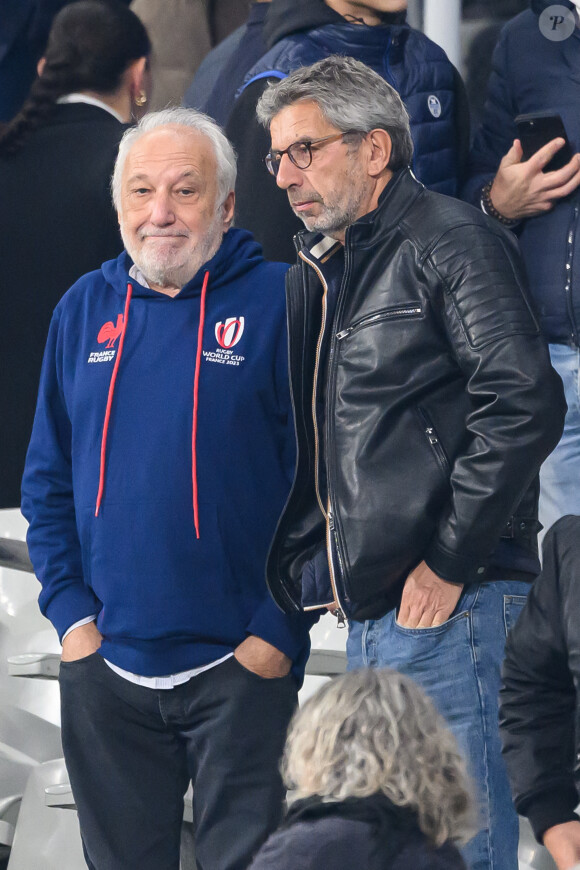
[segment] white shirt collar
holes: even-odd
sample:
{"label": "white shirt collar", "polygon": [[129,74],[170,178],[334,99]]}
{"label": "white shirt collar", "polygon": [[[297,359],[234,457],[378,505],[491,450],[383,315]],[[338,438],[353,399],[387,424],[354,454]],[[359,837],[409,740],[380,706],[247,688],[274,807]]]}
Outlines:
{"label": "white shirt collar", "polygon": [[107,112],[117,119],[121,123],[126,123],[121,115],[105,103],[97,98],[81,93],[72,93],[60,97],[57,101],[58,104],[63,104],[82,103],[100,108]]}
{"label": "white shirt collar", "polygon": [[134,264],[130,268],[128,275],[136,281],[142,286],[146,288],[151,289],[149,284],[140,269]]}

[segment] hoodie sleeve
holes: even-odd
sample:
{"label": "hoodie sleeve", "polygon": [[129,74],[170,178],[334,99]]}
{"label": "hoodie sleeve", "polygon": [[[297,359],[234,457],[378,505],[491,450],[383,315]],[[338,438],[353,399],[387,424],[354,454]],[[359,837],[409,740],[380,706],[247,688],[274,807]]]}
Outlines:
{"label": "hoodie sleeve", "polygon": [[22,512],[29,523],[27,541],[31,560],[42,588],[39,598],[40,610],[54,624],[60,639],[72,624],[99,613],[102,605],[83,580],[81,548],[77,530],[73,493],[71,453],[71,425],[62,386],[62,351],[60,339],[61,324],[59,307],[53,316],[43,362],[35,420],[27,456],[22,486]]}
{"label": "hoodie sleeve", "polygon": [[255,611],[246,630],[249,635],[254,635],[271,644],[290,658],[295,665],[305,665],[310,650],[309,629],[319,620],[320,612],[299,612],[291,614],[283,613],[268,595],[257,612]]}

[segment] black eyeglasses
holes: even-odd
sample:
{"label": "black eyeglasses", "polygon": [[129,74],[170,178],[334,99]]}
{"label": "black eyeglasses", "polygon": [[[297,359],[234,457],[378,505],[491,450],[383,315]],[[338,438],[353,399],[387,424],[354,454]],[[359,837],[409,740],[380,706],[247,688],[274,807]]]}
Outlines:
{"label": "black eyeglasses", "polygon": [[265,158],[266,165],[268,170],[272,175],[276,176],[278,172],[282,156],[286,154],[294,165],[301,169],[306,169],[311,165],[313,157],[313,149],[323,147],[323,143],[328,144],[339,139],[344,136],[357,133],[361,136],[360,131],[351,130],[312,140],[303,140],[292,143],[287,149],[281,150],[270,150]]}

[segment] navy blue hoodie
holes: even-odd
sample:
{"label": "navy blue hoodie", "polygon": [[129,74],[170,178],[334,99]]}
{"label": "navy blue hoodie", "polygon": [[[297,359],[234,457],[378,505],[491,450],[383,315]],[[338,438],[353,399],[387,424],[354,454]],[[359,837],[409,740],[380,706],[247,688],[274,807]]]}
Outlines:
{"label": "navy blue hoodie", "polygon": [[131,672],[152,676],[172,673],[209,663],[234,649],[249,633],[261,637],[292,657],[298,678],[308,652],[308,619],[282,614],[271,601],[263,577],[268,546],[291,483],[294,441],[287,375],[284,286],[285,265],[265,262],[249,232],[232,229],[225,236],[220,250],[174,298],[146,288],[129,277],[131,261],[126,253],[77,281],[55,309],[46,348],[35,420],[23,482],[22,511],[29,521],[28,546],[41,585],[40,607],[61,635],[75,622],[94,613],[104,640],[100,651],[107,660]]}

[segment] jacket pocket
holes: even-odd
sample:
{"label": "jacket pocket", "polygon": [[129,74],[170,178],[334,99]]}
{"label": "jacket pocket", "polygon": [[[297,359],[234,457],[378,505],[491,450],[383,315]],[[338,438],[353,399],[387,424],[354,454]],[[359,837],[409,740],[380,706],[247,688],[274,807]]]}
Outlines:
{"label": "jacket pocket", "polygon": [[384,321],[411,318],[422,317],[422,310],[420,306],[410,304],[408,305],[401,305],[373,312],[355,321],[348,327],[337,333],[337,339],[342,340],[349,336],[360,329],[377,324]]}
{"label": "jacket pocket", "polygon": [[422,406],[417,406],[416,410],[419,421],[425,436],[436,459],[441,468],[446,480],[449,480],[451,472],[451,465],[445,449],[442,444],[436,429],[427,411]]}

